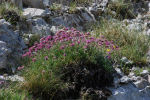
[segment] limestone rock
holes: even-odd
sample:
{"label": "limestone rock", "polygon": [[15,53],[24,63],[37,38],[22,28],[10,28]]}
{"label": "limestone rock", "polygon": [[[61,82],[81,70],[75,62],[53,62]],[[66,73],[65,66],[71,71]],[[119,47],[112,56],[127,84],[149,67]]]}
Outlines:
{"label": "limestone rock", "polygon": [[1,19],[0,22],[0,69],[9,69],[9,67],[16,66],[18,62],[16,62],[21,56],[24,48],[26,47],[22,39],[19,35],[20,34],[16,33],[12,30],[11,30],[10,26],[11,28],[10,24],[3,19]]}
{"label": "limestone rock", "polygon": [[138,87],[136,88],[142,89],[149,85],[150,85],[148,81],[144,79],[140,79],[142,80],[139,80],[136,82],[133,83]]}
{"label": "limestone rock", "polygon": [[69,28],[73,27],[79,30],[84,30],[84,25],[87,23],[91,22],[95,22],[96,21],[95,18],[88,10],[81,7],[78,7],[80,8],[76,8],[78,9],[78,13],[76,14],[77,13],[71,14],[65,14],[65,15],[52,18],[51,21],[53,24],[53,25],[58,26],[62,26],[69,27]]}
{"label": "limestone rock", "polygon": [[51,26],[51,27],[50,31],[54,34],[60,30],[61,28],[62,27],[55,26]]}
{"label": "limestone rock", "polygon": [[120,79],[116,77],[115,77],[113,81],[113,84],[116,89],[118,86],[120,86],[119,83],[120,83]]}
{"label": "limestone rock", "polygon": [[148,81],[150,84],[150,75],[148,75]]}
{"label": "limestone rock", "polygon": [[144,70],[139,74],[143,76],[150,74],[149,73],[149,71],[148,70]]}
{"label": "limestone rock", "polygon": [[127,65],[132,65],[133,63],[133,61],[129,60],[125,57],[123,57],[122,56],[121,61]]}
{"label": "limestone rock", "polygon": [[44,17],[48,16],[51,12],[47,10],[40,9],[34,8],[26,8],[24,9],[23,10],[23,15],[28,19],[38,17]]}
{"label": "limestone rock", "polygon": [[121,70],[120,68],[115,68],[115,69],[117,73],[118,74],[122,76],[124,76],[124,74]]}
{"label": "limestone rock", "polygon": [[125,76],[124,76],[120,79],[120,83],[125,84],[129,82],[130,81],[129,77]]}
{"label": "limestone rock", "polygon": [[0,69],[5,68],[7,63],[7,55],[12,51],[8,48],[7,47],[6,42],[0,41]]}
{"label": "limestone rock", "polygon": [[150,96],[149,88],[147,88],[147,87],[142,90],[140,90],[133,85],[134,84],[129,83],[129,84],[124,85],[117,88],[110,88],[111,92],[112,90],[112,94],[109,98],[108,96],[108,100],[149,100]]}
{"label": "limestone rock", "polygon": [[24,80],[24,78],[20,76],[16,75],[12,75],[10,76],[0,76],[0,80],[5,80],[5,81],[9,80],[14,82],[15,81],[23,82]]}
{"label": "limestone rock", "polygon": [[50,25],[46,23],[44,19],[40,18],[35,18],[37,19],[29,19],[27,20],[28,26],[29,31],[34,34],[40,34],[42,36],[43,35],[47,35],[51,34],[50,27]]}

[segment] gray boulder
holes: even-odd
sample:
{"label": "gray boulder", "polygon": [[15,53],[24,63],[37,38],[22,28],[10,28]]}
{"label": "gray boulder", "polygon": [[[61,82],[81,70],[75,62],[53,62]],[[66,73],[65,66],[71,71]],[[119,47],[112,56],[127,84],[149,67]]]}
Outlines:
{"label": "gray boulder", "polygon": [[73,27],[79,30],[84,30],[84,26],[87,24],[85,23],[94,22],[96,21],[94,16],[86,9],[81,7],[78,7],[77,10],[78,10],[77,13],[69,14],[65,14],[62,16],[54,17],[51,19],[51,23],[55,26],[62,26],[69,27],[69,28]]}
{"label": "gray boulder", "polygon": [[140,74],[141,76],[145,76],[149,74],[149,71],[147,70],[143,70]]}
{"label": "gray boulder", "polygon": [[3,68],[5,68],[6,64],[7,56],[11,51],[8,47],[7,49],[7,46],[5,42],[1,41],[0,42],[0,69]]}
{"label": "gray boulder", "polygon": [[40,18],[35,18],[37,19],[28,19],[27,21],[28,27],[28,31],[34,34],[40,34],[41,36],[46,35],[52,34],[51,33],[50,28],[50,25],[46,23],[44,19]]}
{"label": "gray boulder", "polygon": [[3,19],[1,19],[0,22],[0,69],[8,69],[12,67],[16,67],[21,56],[24,48],[26,47],[22,39],[23,38],[20,38],[19,34],[14,32],[10,27],[11,27],[10,24]]}
{"label": "gray boulder", "polygon": [[139,89],[135,87],[136,86],[130,83],[125,85],[124,85],[117,88],[109,88],[112,92],[112,94],[109,98],[108,96],[108,100],[149,100],[150,96],[150,87],[148,86],[145,88],[141,90],[139,90]]}
{"label": "gray boulder", "polygon": [[23,16],[24,16],[28,19],[32,18],[36,18],[39,17],[37,18],[42,17],[46,17],[50,15],[52,13],[50,11],[41,9],[33,8],[27,8],[23,9]]}
{"label": "gray boulder", "polygon": [[9,80],[15,82],[16,81],[20,82],[24,82],[24,78],[20,76],[16,75],[6,76],[8,75],[5,76],[6,75],[1,76],[3,75],[0,75],[0,80],[9,81]]}
{"label": "gray boulder", "polygon": [[142,80],[139,80],[136,82],[133,83],[138,87],[136,88],[143,89],[147,86],[150,85],[148,81],[144,79],[140,79]]}
{"label": "gray boulder", "polygon": [[23,4],[26,6],[34,8],[43,8],[41,9],[48,7],[46,6],[50,6],[51,3],[50,0],[23,0]]}
{"label": "gray boulder", "polygon": [[126,84],[131,81],[128,76],[123,76],[120,80],[121,85],[122,84]]}

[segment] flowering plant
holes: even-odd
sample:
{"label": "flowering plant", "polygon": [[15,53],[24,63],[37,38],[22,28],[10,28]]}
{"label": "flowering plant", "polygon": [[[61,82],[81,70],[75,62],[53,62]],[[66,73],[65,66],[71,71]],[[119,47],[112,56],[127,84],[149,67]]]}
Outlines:
{"label": "flowering plant", "polygon": [[[24,55],[23,53],[23,58],[26,57],[30,59],[30,61],[27,65],[27,69],[25,73],[26,82],[24,87],[25,87],[31,91],[35,94],[42,95],[43,93],[49,96],[48,98],[53,99],[53,97],[58,97],[58,99],[63,98],[59,96],[67,93],[61,94],[63,92],[62,89],[67,88],[69,88],[67,84],[65,83],[73,84],[75,80],[76,81],[78,81],[76,83],[81,85],[82,86],[77,88],[80,88],[85,85],[87,85],[88,78],[86,78],[86,74],[88,74],[88,77],[93,79],[94,84],[90,84],[91,86],[96,85],[100,82],[107,86],[111,84],[112,80],[112,77],[110,73],[114,70],[111,69],[113,69],[109,59],[110,59],[111,55],[114,50],[119,49],[114,45],[112,41],[109,41],[102,36],[98,38],[93,37],[92,34],[88,33],[83,33],[76,30],[72,28],[73,29],[64,28],[56,33],[56,35],[52,36],[48,36],[41,38],[39,43],[36,43],[31,47],[29,49]],[[80,83],[80,79],[85,82],[81,84]],[[67,80],[71,80],[69,82],[65,81]],[[83,76],[81,78],[77,78],[81,76]],[[95,80],[99,80],[96,83]],[[90,74],[90,72],[92,73],[94,74]],[[84,71],[87,70],[87,72]]]}
{"label": "flowering plant", "polygon": [[[74,47],[75,45],[78,46],[83,47],[85,51],[90,47],[92,46],[92,48],[99,48],[101,50],[106,51],[108,59],[109,57],[110,59],[111,53],[115,50],[119,48],[113,44],[113,41],[108,41],[108,40],[103,37],[105,36],[101,36],[98,38],[93,37],[89,32],[84,34],[85,33],[82,33],[78,31],[73,28],[70,31],[68,28],[64,28],[64,29],[57,32],[55,36],[47,36],[40,39],[40,43],[35,43],[31,48],[30,46],[29,51],[24,54],[23,53],[23,57],[27,57],[25,56],[32,57],[36,57],[33,55],[36,55],[39,51],[43,50],[46,51],[44,50],[49,50],[57,45],[57,47],[61,50],[65,49],[66,48]],[[35,60],[36,62],[36,58],[32,58],[33,63]],[[48,60],[48,56],[45,56],[45,59]],[[65,50],[64,51],[64,55],[66,55]],[[61,47],[58,47],[59,46]]]}

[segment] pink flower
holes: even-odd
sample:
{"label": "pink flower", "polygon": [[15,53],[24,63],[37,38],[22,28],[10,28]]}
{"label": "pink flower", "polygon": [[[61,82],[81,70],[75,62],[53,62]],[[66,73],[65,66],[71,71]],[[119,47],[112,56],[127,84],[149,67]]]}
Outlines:
{"label": "pink flower", "polygon": [[19,71],[25,68],[23,67],[25,66],[21,66],[17,68]]}
{"label": "pink flower", "polygon": [[66,56],[66,53],[64,53],[64,56]]}
{"label": "pink flower", "polygon": [[26,57],[27,55],[27,53],[26,53],[22,55],[22,57]]}
{"label": "pink flower", "polygon": [[76,43],[71,43],[70,46],[74,46],[75,44]]}
{"label": "pink flower", "polygon": [[42,72],[42,75],[47,71],[43,70],[42,70],[41,74]]}
{"label": "pink flower", "polygon": [[27,52],[26,53],[22,55],[22,57],[31,56],[31,51]]}
{"label": "pink flower", "polygon": [[99,41],[98,45],[101,46],[104,44],[100,42]]}
{"label": "pink flower", "polygon": [[34,46],[33,46],[29,48],[29,51],[32,52],[34,48]]}
{"label": "pink flower", "polygon": [[47,35],[46,41],[53,39],[51,38],[53,37],[49,35],[48,37]]}
{"label": "pink flower", "polygon": [[87,49],[88,46],[86,45],[82,48]]}
{"label": "pink flower", "polygon": [[80,41],[77,41],[78,44],[80,44]]}
{"label": "pink flower", "polygon": [[69,40],[72,40],[74,38],[70,37],[69,36]]}
{"label": "pink flower", "polygon": [[103,34],[101,37],[102,38],[104,38]]}
{"label": "pink flower", "polygon": [[48,56],[45,56],[45,60],[48,60]]}
{"label": "pink flower", "polygon": [[38,50],[38,48],[35,48],[35,52],[39,51]]}
{"label": "pink flower", "polygon": [[108,59],[111,59],[111,56],[109,55],[105,57]]}
{"label": "pink flower", "polygon": [[87,35],[90,35],[89,31],[88,33],[87,31]]}
{"label": "pink flower", "polygon": [[64,49],[65,47],[66,46],[61,46],[60,49]]}
{"label": "pink flower", "polygon": [[39,40],[42,41],[46,38],[44,37]]}
{"label": "pink flower", "polygon": [[68,28],[64,28],[65,31],[68,31],[70,29]]}
{"label": "pink flower", "polygon": [[5,83],[4,82],[4,81],[0,81],[0,85]]}
{"label": "pink flower", "polygon": [[91,40],[86,40],[87,45],[88,44],[91,43]]}
{"label": "pink flower", "polygon": [[36,42],[35,41],[34,46],[37,46],[39,44]]}
{"label": "pink flower", "polygon": [[109,41],[107,41],[106,40],[105,45],[109,46],[107,45],[110,45]]}
{"label": "pink flower", "polygon": [[119,46],[118,48],[117,46],[115,50],[119,50]]}
{"label": "pink flower", "polygon": [[32,58],[32,62],[35,62],[36,60],[36,58]]}
{"label": "pink flower", "polygon": [[[28,52],[26,52],[26,53],[22,55],[22,57],[26,57],[26,56],[30,57],[34,57],[34,56],[39,53],[36,51],[44,50],[48,50],[52,48],[54,48],[52,47],[58,44],[60,44],[60,47],[56,49],[62,49],[60,50],[64,49],[69,46],[72,47],[76,45],[76,44],[80,45],[82,43],[83,48],[87,49],[88,47],[88,45],[93,44],[91,45],[95,47],[97,46],[101,46],[111,49],[113,52],[113,50],[117,50],[120,48],[115,47],[113,43],[113,41],[108,41],[108,40],[103,37],[105,36],[101,36],[98,38],[93,37],[89,32],[85,33],[85,34],[82,32],[75,30],[77,29],[71,28],[73,29],[64,28],[64,29],[57,32],[54,36],[49,36],[51,35],[42,38],[40,39],[40,43],[35,43],[33,47],[29,48]],[[48,60],[48,57],[46,56],[43,58],[46,60]],[[36,60],[36,58],[33,58],[32,61],[35,62]],[[110,56],[110,52],[106,52],[108,56],[109,54]],[[65,52],[64,55],[65,56],[66,56]],[[70,43],[69,45],[67,44]]]}
{"label": "pink flower", "polygon": [[51,47],[52,46],[48,44],[44,47],[47,49],[50,49]]}

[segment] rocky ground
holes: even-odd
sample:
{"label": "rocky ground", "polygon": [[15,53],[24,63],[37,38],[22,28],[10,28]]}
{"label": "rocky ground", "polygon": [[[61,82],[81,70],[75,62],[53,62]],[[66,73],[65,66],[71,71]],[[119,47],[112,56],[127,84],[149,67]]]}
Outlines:
{"label": "rocky ground", "polygon": [[[88,31],[89,27],[94,23],[101,21],[102,18],[105,18],[109,20],[113,17],[114,20],[119,20],[132,31],[132,30],[140,32],[148,37],[150,36],[150,0],[130,0],[131,4],[130,7],[126,7],[118,12],[114,9],[116,9],[115,5],[112,6],[110,5],[118,1],[116,0],[96,0],[86,5],[81,4],[73,6],[69,6],[69,2],[72,0],[65,1],[57,0],[9,0],[13,3],[21,9],[22,9],[22,16],[17,17],[19,19],[14,21],[15,23],[6,18],[12,17],[16,20],[16,16],[9,12],[6,13],[6,17],[0,16],[0,75],[1,73],[0,80],[0,87],[4,86],[2,83],[9,80],[14,81],[20,81],[20,82],[24,81],[23,77],[19,76],[16,72],[17,68],[20,64],[20,60],[22,55],[29,46],[34,36],[38,36],[40,37],[48,35],[54,35],[57,31],[63,27],[67,27],[71,28],[73,27],[81,31]],[[147,53],[147,63],[143,69],[141,70],[139,67],[133,66],[129,69],[130,71],[128,75],[124,73],[121,68],[115,68],[116,72],[113,76],[114,78],[113,82],[113,86],[109,87],[105,87],[112,93],[107,98],[109,100],[149,100],[150,96],[150,71],[148,70],[150,61],[150,49]],[[89,93],[93,94],[102,95],[96,92],[92,92],[92,89],[87,89],[84,93]],[[125,63],[133,63],[125,57],[122,57],[122,61]],[[106,98],[103,99],[96,99],[99,100],[105,100]],[[52,5],[53,2],[58,3]],[[1,3],[5,1],[0,0]],[[128,12],[129,9],[133,9],[132,10]],[[9,73],[11,75],[6,75]]]}

